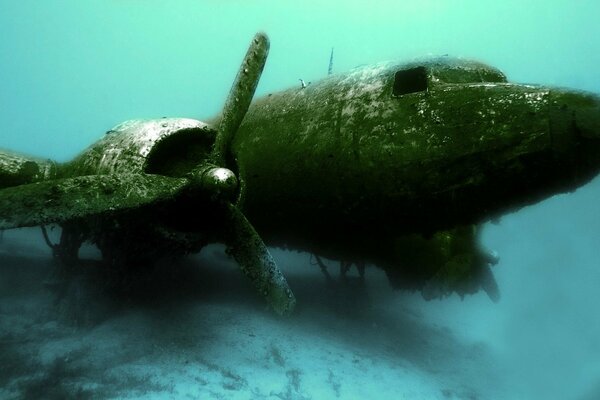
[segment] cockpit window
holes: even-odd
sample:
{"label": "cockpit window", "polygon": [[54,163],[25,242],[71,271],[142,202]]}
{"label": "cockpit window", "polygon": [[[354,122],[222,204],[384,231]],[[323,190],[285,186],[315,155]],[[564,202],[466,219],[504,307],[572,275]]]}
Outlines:
{"label": "cockpit window", "polygon": [[427,90],[427,77],[426,68],[422,66],[417,67],[398,71],[396,71],[393,89],[393,96],[399,96],[411,93],[419,92]]}

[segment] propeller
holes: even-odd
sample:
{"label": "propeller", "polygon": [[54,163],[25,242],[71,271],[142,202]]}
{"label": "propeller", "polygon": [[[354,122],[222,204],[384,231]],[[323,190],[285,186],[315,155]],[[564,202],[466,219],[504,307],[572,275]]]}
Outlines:
{"label": "propeller", "polygon": [[231,143],[248,109],[266,62],[269,51],[269,40],[264,33],[257,33],[252,41],[225,102],[214,145],[209,161],[201,164],[192,173],[204,189],[211,193],[212,198],[225,204],[224,241],[228,251],[237,262],[243,272],[250,280],[255,288],[278,314],[289,314],[294,308],[296,300],[284,277],[263,241],[254,228],[233,202],[233,198],[236,192],[238,181],[234,173],[225,167]]}
{"label": "propeller", "polygon": [[277,313],[283,315],[291,313],[295,305],[296,300],[283,275],[277,266],[263,241],[248,220],[233,202],[237,189],[238,181],[234,173],[225,167],[229,149],[235,135],[249,107],[266,62],[269,49],[269,41],[265,33],[257,33],[253,39],[243,60],[224,106],[218,128],[214,146],[208,161],[197,166],[191,174],[200,185],[211,194],[212,199],[225,205],[224,240],[228,251],[235,259],[243,272],[250,280],[254,287]]}
{"label": "propeller", "polygon": [[59,179],[7,188],[0,191],[0,229],[65,222],[74,219],[120,212],[177,198],[182,193],[191,189],[199,196],[206,196],[216,209],[223,210],[221,239],[244,273],[250,280],[254,287],[276,313],[283,315],[293,312],[296,300],[286,280],[276,264],[263,241],[252,225],[235,204],[235,199],[238,189],[238,179],[232,171],[226,168],[229,148],[250,104],[266,62],[270,42],[264,33],[259,33],[253,38],[225,103],[213,148],[209,157],[202,161],[183,178],[176,178],[159,175],[131,174],[96,175]]}
{"label": "propeller", "polygon": [[221,165],[225,165],[227,153],[234,136],[242,121],[249,107],[267,59],[269,48],[269,39],[264,33],[260,32],[255,35],[252,41],[241,65],[224,106],[212,155],[214,163]]}

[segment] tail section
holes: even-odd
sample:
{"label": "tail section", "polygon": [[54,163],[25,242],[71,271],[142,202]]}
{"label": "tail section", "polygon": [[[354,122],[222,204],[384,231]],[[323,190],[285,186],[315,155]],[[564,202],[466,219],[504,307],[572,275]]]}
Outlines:
{"label": "tail section", "polygon": [[50,160],[39,159],[34,157],[27,156],[9,151],[0,149],[0,189],[15,186],[37,182],[55,178],[57,174],[57,163]]}

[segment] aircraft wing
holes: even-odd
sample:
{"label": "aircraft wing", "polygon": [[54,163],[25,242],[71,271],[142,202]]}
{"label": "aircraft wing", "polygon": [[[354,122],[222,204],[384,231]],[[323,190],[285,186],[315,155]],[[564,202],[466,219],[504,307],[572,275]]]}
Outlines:
{"label": "aircraft wing", "polygon": [[144,174],[121,174],[117,175],[101,175],[85,176],[40,182],[0,189],[0,229],[7,229],[64,222],[69,220],[131,209],[170,199],[177,195],[187,184],[187,179]]}

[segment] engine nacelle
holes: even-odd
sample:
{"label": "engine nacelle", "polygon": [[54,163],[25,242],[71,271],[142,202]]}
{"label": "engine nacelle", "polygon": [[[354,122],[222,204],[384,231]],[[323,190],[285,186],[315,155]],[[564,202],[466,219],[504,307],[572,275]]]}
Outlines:
{"label": "engine nacelle", "polygon": [[31,183],[55,178],[57,174],[57,164],[50,160],[28,156],[13,152],[0,149],[0,189],[8,187]]}
{"label": "engine nacelle", "polygon": [[147,173],[171,176],[183,176],[209,155],[215,138],[215,131],[207,124],[198,120],[183,118],[164,118],[151,120],[130,120],[120,124],[107,132],[104,138],[98,141],[69,163],[65,169],[70,176],[101,174],[139,173]]}

